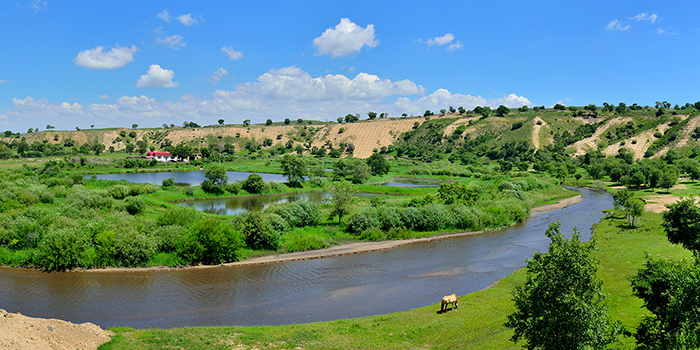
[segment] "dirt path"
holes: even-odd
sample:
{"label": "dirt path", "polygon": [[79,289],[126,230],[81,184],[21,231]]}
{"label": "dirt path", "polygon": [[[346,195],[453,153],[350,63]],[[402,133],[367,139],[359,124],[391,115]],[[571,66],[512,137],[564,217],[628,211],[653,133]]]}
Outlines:
{"label": "dirt path", "polygon": [[538,116],[533,119],[534,126],[533,124],[532,139],[532,143],[537,151],[540,147],[540,138],[539,134],[541,129],[543,126],[547,126],[548,124]]}
{"label": "dirt path", "polygon": [[590,149],[597,150],[597,143],[601,140],[601,136],[606,130],[612,126],[627,122],[633,119],[630,117],[625,117],[621,118],[616,118],[609,121],[603,125],[599,126],[595,132],[591,137],[575,142],[572,147],[576,150],[575,155],[579,156],[584,154]]}
{"label": "dirt path", "polygon": [[111,340],[112,332],[103,330],[98,326],[91,323],[76,324],[56,319],[33,318],[16,313],[9,313],[4,310],[0,309],[0,349],[18,349],[39,350],[50,349],[54,350],[65,349],[96,349],[100,345]]}

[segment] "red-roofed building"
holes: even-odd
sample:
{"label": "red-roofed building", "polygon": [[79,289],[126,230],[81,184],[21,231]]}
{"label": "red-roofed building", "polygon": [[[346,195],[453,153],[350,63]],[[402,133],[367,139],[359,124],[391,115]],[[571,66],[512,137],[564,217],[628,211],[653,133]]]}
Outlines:
{"label": "red-roofed building", "polygon": [[177,161],[177,157],[173,157],[169,152],[148,152],[147,160],[148,159],[154,159],[160,162],[162,162]]}

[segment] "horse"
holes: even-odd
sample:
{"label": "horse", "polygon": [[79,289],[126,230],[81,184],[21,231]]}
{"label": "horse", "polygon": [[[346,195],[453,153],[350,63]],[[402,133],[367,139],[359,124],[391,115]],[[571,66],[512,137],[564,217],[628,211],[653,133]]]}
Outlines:
{"label": "horse", "polygon": [[459,303],[455,294],[451,294],[453,295],[444,296],[442,299],[441,309],[441,313],[446,312],[448,304],[452,304],[453,308],[454,309],[458,309],[458,303]]}

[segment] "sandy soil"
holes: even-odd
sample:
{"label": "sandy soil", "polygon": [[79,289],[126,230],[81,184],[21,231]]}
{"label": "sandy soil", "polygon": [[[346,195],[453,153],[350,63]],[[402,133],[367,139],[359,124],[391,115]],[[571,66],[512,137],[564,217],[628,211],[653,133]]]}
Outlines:
{"label": "sandy soil", "polygon": [[[533,124],[532,139],[532,143],[537,151],[540,147],[540,132],[541,128],[548,125],[547,123],[538,116],[533,119],[534,126]],[[540,124],[536,123],[540,121]]]}
{"label": "sandy soil", "polygon": [[[663,133],[670,128],[668,124],[662,124],[656,128],[645,131],[634,137],[625,140],[625,146],[621,145],[621,141],[607,147],[603,152],[605,155],[612,156],[617,155],[620,148],[628,148],[633,154],[634,160],[643,158],[644,154],[649,147],[656,139],[653,135],[656,131]],[[636,144],[631,143],[632,140],[637,140]]]}
{"label": "sandy soil", "polygon": [[[471,116],[466,116],[461,118],[457,120],[453,123],[445,127],[444,132],[445,137],[448,137],[452,135],[458,126],[465,125],[469,123],[469,121],[478,120],[480,116],[473,115]],[[456,118],[461,116],[456,113],[453,114],[449,113],[445,115],[448,118]]]}
{"label": "sandy soil", "polygon": [[621,118],[618,118],[611,120],[605,124],[597,128],[596,132],[590,137],[582,140],[578,141],[572,146],[576,151],[575,155],[579,156],[584,154],[590,149],[597,150],[597,143],[601,141],[601,136],[606,130],[612,126],[627,122],[633,119],[630,117],[625,117]]}
{"label": "sandy soil", "polygon": [[[325,127],[315,135],[312,146],[322,147],[328,140],[337,148],[338,144],[342,142],[354,144],[355,148],[353,155],[356,158],[367,158],[371,156],[374,149],[380,150],[382,146],[389,146],[399,137],[401,133],[412,130],[415,121],[421,124],[425,122],[425,118],[408,118],[404,119],[377,119],[370,121],[354,123],[332,124]],[[342,133],[338,133],[342,127],[344,129]]]}
{"label": "sandy soil", "polygon": [[[696,142],[691,137],[696,127],[700,126],[700,115],[693,117],[688,123],[685,128],[681,131],[679,136],[676,142],[663,148],[654,157],[665,155],[671,147],[676,148],[682,147],[688,145],[689,142]],[[682,120],[688,117],[686,116],[681,116]]]}
{"label": "sandy soil", "polygon": [[0,308],[0,349],[37,349],[41,350],[48,349],[56,350],[61,349],[94,349],[111,339],[112,332],[106,331],[91,323],[76,324],[56,319],[33,318],[16,313],[8,313]]}

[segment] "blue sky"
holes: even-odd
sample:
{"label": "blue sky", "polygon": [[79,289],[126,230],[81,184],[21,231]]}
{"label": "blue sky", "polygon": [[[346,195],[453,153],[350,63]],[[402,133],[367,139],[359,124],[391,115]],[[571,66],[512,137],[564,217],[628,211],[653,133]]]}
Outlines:
{"label": "blue sky", "polygon": [[451,1],[439,2],[357,1],[349,2],[307,1],[284,2],[274,1],[245,2],[229,1],[108,1],[0,0],[0,129],[25,132],[29,127],[44,130],[48,123],[60,129],[125,126],[151,127],[193,121],[202,125],[215,124],[219,118],[229,123],[302,118],[333,121],[348,113],[365,115],[370,110],[395,116],[461,106],[471,110],[474,106],[578,105],[626,102],[647,105],[666,100],[674,104],[698,101],[700,25],[695,15],[700,9],[698,2],[606,1],[569,2],[551,1]]}

